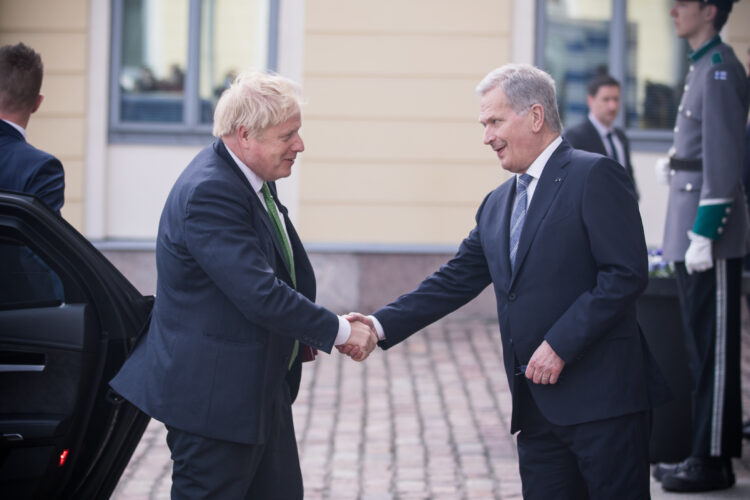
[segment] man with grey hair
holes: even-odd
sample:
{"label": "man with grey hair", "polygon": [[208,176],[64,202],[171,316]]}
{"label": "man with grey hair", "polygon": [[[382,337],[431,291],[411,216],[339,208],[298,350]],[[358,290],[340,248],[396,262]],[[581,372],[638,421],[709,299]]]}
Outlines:
{"label": "man with grey hair", "polygon": [[240,75],[219,100],[214,116],[216,141],[201,151],[177,179],[163,209],[157,240],[157,294],[150,327],[111,384],[114,390],[146,413],[166,425],[173,464],[172,499],[302,499],[303,489],[291,409],[299,386],[302,361],[314,358],[313,348],[330,352],[334,344],[356,346],[355,360],[363,360],[375,346],[377,337],[366,324],[350,322],[315,304],[315,277],[308,257],[283,205],[278,200],[274,180],[289,176],[297,154],[302,152],[300,99],[297,85],[283,77],[261,73],[247,73]]}
{"label": "man with grey hair", "polygon": [[556,104],[554,82],[548,74],[532,66],[509,64],[491,72],[476,88],[480,98],[479,120],[484,128],[484,143],[490,146],[511,178],[486,196],[476,215],[476,226],[462,242],[456,255],[414,290],[368,316],[352,313],[347,318],[371,323],[378,332],[381,348],[388,349],[471,300],[490,284],[494,286],[506,373],[514,401],[510,431],[516,433],[524,499],[649,499],[649,466],[648,462],[649,412],[654,399],[664,396],[665,388],[637,324],[635,302],[647,284],[647,254],[645,240],[633,185],[624,169],[610,158],[573,149],[560,136],[561,126]]}

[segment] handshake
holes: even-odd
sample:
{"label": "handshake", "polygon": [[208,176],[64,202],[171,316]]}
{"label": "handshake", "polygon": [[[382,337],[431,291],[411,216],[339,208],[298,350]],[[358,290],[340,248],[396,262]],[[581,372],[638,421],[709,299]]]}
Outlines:
{"label": "handshake", "polygon": [[343,317],[350,322],[351,330],[349,338],[345,343],[335,346],[341,353],[349,356],[355,361],[364,361],[375,348],[379,339],[375,326],[370,318],[359,313],[349,313]]}

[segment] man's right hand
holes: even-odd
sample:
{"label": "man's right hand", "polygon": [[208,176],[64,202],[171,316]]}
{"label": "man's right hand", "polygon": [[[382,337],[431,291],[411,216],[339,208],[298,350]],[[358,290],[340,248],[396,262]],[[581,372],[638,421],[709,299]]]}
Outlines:
{"label": "man's right hand", "polygon": [[358,321],[354,321],[350,323],[351,325],[351,331],[349,339],[344,344],[337,346],[340,352],[349,355],[354,361],[361,361],[365,360],[377,345],[378,337],[373,328],[362,322]]}

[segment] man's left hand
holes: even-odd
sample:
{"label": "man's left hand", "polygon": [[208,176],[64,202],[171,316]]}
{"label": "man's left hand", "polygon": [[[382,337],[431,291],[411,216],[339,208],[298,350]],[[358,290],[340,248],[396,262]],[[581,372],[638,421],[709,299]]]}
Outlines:
{"label": "man's left hand", "polygon": [[536,384],[555,384],[558,380],[561,372],[565,364],[564,360],[558,356],[546,340],[536,349],[529,362],[525,374],[526,378],[531,380]]}
{"label": "man's left hand", "polygon": [[689,231],[688,236],[690,243],[685,255],[685,264],[688,275],[694,272],[703,272],[713,267],[712,246],[712,241],[708,238],[698,234]]}

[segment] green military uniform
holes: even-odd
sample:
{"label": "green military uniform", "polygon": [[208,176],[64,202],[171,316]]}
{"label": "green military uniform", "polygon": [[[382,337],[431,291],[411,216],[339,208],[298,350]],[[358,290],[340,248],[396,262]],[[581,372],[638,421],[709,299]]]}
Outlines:
{"label": "green military uniform", "polygon": [[[668,207],[663,246],[663,258],[676,263],[677,279],[686,333],[686,345],[694,387],[693,398],[693,457],[724,457],[741,456],[740,335],[740,306],[742,258],[750,250],[748,213],[741,181],[745,124],[748,108],[748,82],[743,67],[729,46],[717,36],[690,55],[690,67],[678,113],[670,159],[671,170]],[[688,274],[685,267],[685,255],[690,243],[688,231],[711,240],[713,269]]]}

